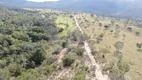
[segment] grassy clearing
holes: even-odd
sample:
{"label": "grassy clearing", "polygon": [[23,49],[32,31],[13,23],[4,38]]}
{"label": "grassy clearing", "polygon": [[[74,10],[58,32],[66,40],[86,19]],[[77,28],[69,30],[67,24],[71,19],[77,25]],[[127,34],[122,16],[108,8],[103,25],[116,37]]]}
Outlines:
{"label": "grassy clearing", "polygon": [[59,28],[65,29],[67,27],[65,25],[61,24],[57,25],[58,29]]}
{"label": "grassy clearing", "polygon": [[67,36],[67,32],[69,31],[65,30],[64,31],[60,33],[56,36],[61,37]]}
{"label": "grassy clearing", "polygon": [[62,28],[64,30],[62,32],[57,35],[57,36],[62,37],[67,36],[67,32],[69,31],[72,32],[75,30],[73,23],[73,19],[70,18],[66,16],[62,15],[60,16],[58,16],[56,20],[56,25],[58,28]]}

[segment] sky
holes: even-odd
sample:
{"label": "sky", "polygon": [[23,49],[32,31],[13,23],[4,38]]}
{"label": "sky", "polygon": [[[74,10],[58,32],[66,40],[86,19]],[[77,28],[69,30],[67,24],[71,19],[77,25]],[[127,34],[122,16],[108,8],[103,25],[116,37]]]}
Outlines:
{"label": "sky", "polygon": [[[109,1],[122,2],[127,2],[138,1],[136,0],[107,0]],[[60,1],[58,0],[26,0],[28,1],[39,2],[52,1]]]}
{"label": "sky", "polygon": [[40,2],[51,1],[59,1],[57,0],[26,0],[29,1],[36,2]]}

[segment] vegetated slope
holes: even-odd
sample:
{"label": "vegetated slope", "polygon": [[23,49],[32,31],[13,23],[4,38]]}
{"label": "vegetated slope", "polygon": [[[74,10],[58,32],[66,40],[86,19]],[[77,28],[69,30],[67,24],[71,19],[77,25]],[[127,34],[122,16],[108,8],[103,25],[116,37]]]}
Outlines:
{"label": "vegetated slope", "polygon": [[[90,44],[93,47],[95,47],[94,53],[95,58],[101,63],[105,63],[107,65],[105,65],[103,70],[105,71],[109,70],[110,72],[110,74],[109,75],[112,80],[122,80],[126,79],[131,80],[141,80],[141,71],[142,73],[140,66],[141,68],[141,56],[142,44],[141,46],[142,35],[141,30],[142,32],[142,28],[138,27],[137,24],[141,24],[141,22],[140,20],[122,19],[110,17],[106,17],[94,15],[86,14],[78,14],[78,20],[81,22],[79,22],[83,28],[84,32],[89,36],[90,36]],[[95,45],[92,45],[92,41],[93,43],[94,41]]]}
{"label": "vegetated slope", "polygon": [[[73,19],[72,14],[60,11],[44,9],[30,9],[8,8],[0,8],[1,13],[0,14],[0,80],[7,80],[11,79],[18,80],[44,80],[48,79],[48,80],[69,79],[67,80],[76,79],[74,80],[83,79],[91,79],[92,77],[96,78],[94,73],[95,69],[90,63],[90,59],[89,61],[87,56],[86,58],[83,53],[84,53],[84,48],[82,44],[86,39],[86,36],[82,35],[79,30],[75,29],[75,27]],[[66,20],[68,21],[63,21]]]}
{"label": "vegetated slope", "polygon": [[[17,6],[24,7],[32,7],[49,8],[69,10],[82,11],[86,12],[99,13],[107,15],[115,15],[125,17],[130,17],[135,18],[135,17],[139,18],[137,17],[142,17],[141,12],[142,14],[141,10],[142,6],[141,5],[141,1],[139,0],[134,0],[136,1],[131,0],[127,1],[129,0],[120,0],[116,1],[112,0],[60,0],[56,2],[34,2],[23,0],[1,0],[0,3],[4,4]],[[133,11],[134,9],[135,11],[135,12]],[[138,6],[135,6],[136,5]]]}
{"label": "vegetated slope", "polygon": [[[96,67],[96,70],[94,71],[96,76],[96,79],[99,80],[109,80],[108,75],[103,74],[101,68],[100,64],[98,64],[94,58],[94,55],[93,57],[92,52],[87,41],[84,41],[84,47],[86,51],[86,53],[90,59],[91,60],[91,64]],[[79,25],[78,21],[77,20],[75,15],[74,18],[74,19],[76,23],[77,27],[77,29],[78,27],[81,32],[81,34],[85,35],[84,34],[84,33],[80,26]]]}
{"label": "vegetated slope", "polygon": [[[107,74],[112,80],[124,80],[128,75],[131,79],[138,80],[142,77],[138,75],[142,74],[141,73],[141,67],[140,63],[141,55],[140,53],[142,49],[141,38],[142,33],[141,32],[141,28],[132,26],[133,25],[141,24],[141,21],[137,20],[128,20],[116,18],[99,16],[92,14],[88,14],[82,13],[76,15],[78,23],[83,30],[81,31],[76,26],[74,19],[74,13],[65,12],[56,10],[46,9],[39,9],[33,8],[35,9],[26,8],[22,9],[16,8],[0,8],[0,68],[0,80],[7,80],[11,79],[18,80],[60,80],[91,80],[99,79],[97,74],[94,72],[98,70],[103,75]],[[93,58],[100,66],[99,68],[89,63],[91,63]],[[87,41],[89,44],[84,45],[84,41]],[[90,54],[92,59],[89,58],[88,54]],[[90,52],[87,54],[86,49]],[[137,40],[133,39],[134,36]],[[84,34],[80,33],[84,32]]]}
{"label": "vegetated slope", "polygon": [[[56,22],[56,20],[60,14],[63,15],[65,14],[59,13],[61,14],[51,12],[47,13],[41,13],[38,11],[30,11],[17,8],[7,8],[1,7],[0,10],[0,80],[7,80],[11,79],[22,80],[40,80],[38,79],[46,80],[49,74],[57,68],[57,64],[58,53],[68,45],[70,40],[67,34],[69,31],[71,34],[74,30],[71,31],[66,28],[67,29],[58,28]],[[58,36],[58,33],[59,35],[62,31],[66,30],[65,36]],[[66,26],[71,28],[73,24],[71,21],[69,26]],[[59,23],[65,26],[69,24],[68,23]],[[69,15],[66,15],[67,18],[70,19]]]}

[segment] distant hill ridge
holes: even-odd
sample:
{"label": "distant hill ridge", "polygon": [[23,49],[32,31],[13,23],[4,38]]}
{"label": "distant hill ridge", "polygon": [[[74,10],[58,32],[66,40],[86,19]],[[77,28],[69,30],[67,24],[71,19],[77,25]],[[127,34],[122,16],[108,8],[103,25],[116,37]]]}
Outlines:
{"label": "distant hill ridge", "polygon": [[[112,15],[125,16],[142,17],[142,8],[140,0],[136,0],[135,2],[127,2],[124,0],[126,2],[124,2],[121,0],[116,1],[112,0],[62,0],[55,2],[39,2],[41,3],[35,2],[33,2],[29,1],[31,2],[24,0],[1,0],[0,3],[9,4],[16,6],[29,7],[36,7],[51,8],[62,9],[69,10],[73,10],[89,12],[99,13],[109,15],[107,14]],[[122,1],[123,2],[118,2],[118,1]]]}

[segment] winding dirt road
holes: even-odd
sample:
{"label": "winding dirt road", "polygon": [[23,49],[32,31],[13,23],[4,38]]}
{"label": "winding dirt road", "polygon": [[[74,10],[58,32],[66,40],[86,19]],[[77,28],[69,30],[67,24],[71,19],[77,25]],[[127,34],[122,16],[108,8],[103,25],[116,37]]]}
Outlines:
{"label": "winding dirt road", "polygon": [[[91,50],[89,46],[87,41],[84,41],[84,46],[88,56],[89,56],[90,59],[93,66],[97,66],[96,67],[95,73],[97,80],[110,80],[108,76],[109,75],[104,75],[102,72],[101,67],[97,62],[96,64],[96,59],[95,61],[93,54],[92,56]],[[74,16],[75,24],[76,22],[76,27],[80,30],[83,35],[84,33],[80,26],[79,25],[78,20],[77,22],[76,16]]]}

